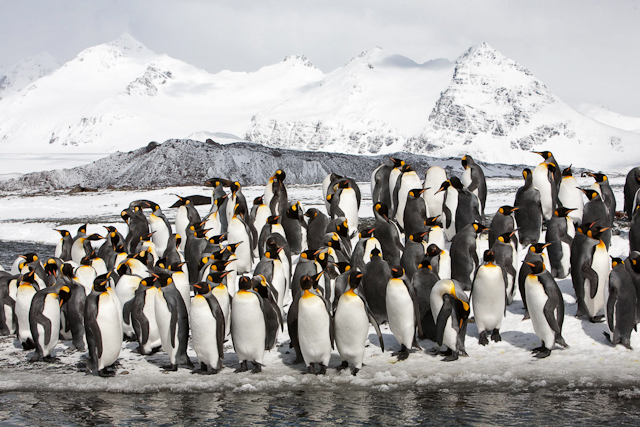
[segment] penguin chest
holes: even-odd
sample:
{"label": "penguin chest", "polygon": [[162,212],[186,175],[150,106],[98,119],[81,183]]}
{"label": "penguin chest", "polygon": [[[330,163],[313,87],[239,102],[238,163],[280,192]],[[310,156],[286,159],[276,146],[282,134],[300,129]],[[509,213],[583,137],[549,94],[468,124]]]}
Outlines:
{"label": "penguin chest", "polygon": [[589,279],[585,280],[585,301],[590,317],[596,316],[598,312],[604,308],[605,301],[604,298],[605,288],[608,288],[610,268],[610,259],[605,245],[601,240],[595,249],[592,260],[591,267],[597,274],[598,278],[597,291],[595,296],[592,300],[590,297],[590,286]]}
{"label": "penguin chest", "polygon": [[307,367],[312,363],[321,363],[326,366],[329,362],[331,352],[330,329],[330,319],[323,300],[319,297],[311,294],[302,296],[299,302],[298,325],[298,335],[301,351]]}
{"label": "penguin chest", "polygon": [[533,184],[538,190],[540,194],[540,199],[543,212],[544,219],[550,219],[553,213],[554,205],[553,207],[552,189],[548,171],[546,164],[542,163],[533,170]]}
{"label": "penguin chest", "polygon": [[[222,311],[225,322],[225,337],[227,333],[228,334],[230,326],[229,322],[230,310],[230,298],[229,293],[226,286],[222,285],[216,287],[212,289],[212,293],[218,302]],[[195,296],[194,299],[195,302]]]}
{"label": "penguin chest", "polygon": [[445,239],[444,231],[441,227],[436,225],[431,227],[428,234],[428,240],[427,245],[436,244],[440,249],[444,249],[446,244]]}
{"label": "penguin chest", "polygon": [[366,241],[364,251],[363,258],[364,264],[366,264],[370,262],[371,258],[371,253],[374,248],[377,248],[380,252],[382,257],[382,250],[381,245],[378,239],[374,237],[371,237]]}
{"label": "penguin chest", "polygon": [[158,293],[158,288],[152,287],[145,292],[145,299],[143,309],[142,311],[148,322],[149,331],[147,343],[144,343],[145,347],[148,351],[161,345],[160,334],[157,323],[155,305],[155,299]]}
{"label": "penguin chest", "polygon": [[76,281],[77,281],[83,286],[85,290],[85,294],[88,295],[91,293],[93,282],[97,275],[93,267],[89,266],[81,266],[77,268],[75,273],[76,277]]}
{"label": "penguin chest", "polygon": [[239,291],[233,299],[231,313],[231,334],[235,351],[240,361],[255,361],[258,363],[262,363],[263,356],[266,342],[266,327],[263,313],[260,306],[259,296],[247,291]]}
{"label": "penguin chest", "polygon": [[187,208],[184,206],[180,206],[176,214],[175,223],[176,233],[184,237],[180,243],[179,249],[183,251],[186,243],[185,235],[187,235],[186,231],[189,225],[189,222]]}
{"label": "penguin chest", "polygon": [[116,286],[115,291],[119,301],[123,305],[135,297],[135,292],[139,286],[140,278],[136,276],[128,275],[123,275]]}
{"label": "penguin chest", "polygon": [[527,307],[530,315],[535,333],[544,343],[546,348],[551,349],[555,343],[555,333],[549,325],[544,314],[544,307],[547,302],[548,298],[543,286],[535,275],[528,275],[525,281],[525,294],[527,303]]}
{"label": "penguin chest", "polygon": [[407,287],[402,280],[393,278],[388,282],[386,294],[386,306],[390,329],[400,344],[410,348],[412,346],[415,333],[415,316],[413,302]]}
{"label": "penguin chest", "polygon": [[[159,290],[155,299],[155,313],[163,349],[169,354],[175,349],[171,344],[170,328],[171,324],[171,312],[168,305],[162,290]],[[177,338],[175,341],[177,348]],[[176,326],[176,335],[178,329]]]}
{"label": "penguin chest", "polygon": [[188,276],[181,271],[173,273],[172,278],[179,293],[186,307],[188,313],[190,309],[191,300],[190,296],[191,288],[189,282]]}
{"label": "penguin chest", "polygon": [[217,322],[205,297],[201,295],[196,295],[193,300],[190,315],[191,334],[194,350],[195,350],[199,361],[203,362],[208,365],[216,367],[219,359],[217,337]]}
{"label": "penguin chest", "polygon": [[337,348],[342,358],[355,365],[360,368],[364,354],[365,344],[368,335],[369,327],[369,322],[364,304],[360,297],[348,291],[341,296],[337,306],[334,318],[334,332]]}
{"label": "penguin chest", "polygon": [[229,221],[227,239],[229,244],[234,244],[239,243],[239,244],[235,252],[238,260],[235,267],[238,273],[242,274],[251,271],[252,265],[252,250],[249,238],[244,223],[239,219],[235,217]]}
{"label": "penguin chest", "polygon": [[119,356],[122,343],[122,328],[114,327],[114,325],[122,324],[120,315],[117,307],[117,303],[108,292],[104,292],[99,296],[98,303],[98,308],[96,320],[100,330],[102,345],[102,354],[99,358],[98,363],[100,370],[113,364]]}
{"label": "penguin chest", "polygon": [[155,244],[158,256],[162,257],[167,246],[168,241],[170,237],[171,233],[163,219],[152,214],[151,213],[149,224],[150,232],[153,233],[151,237],[151,241]]}
{"label": "penguin chest", "polygon": [[452,261],[449,252],[444,249],[438,257],[438,270],[437,272],[440,279],[447,279],[451,278],[451,267]]}
{"label": "penguin chest", "polygon": [[17,292],[15,306],[16,315],[18,323],[18,329],[20,341],[24,343],[28,339],[32,338],[29,320],[29,312],[32,300],[36,292],[32,286],[23,285],[18,287]]}
{"label": "penguin chest", "polygon": [[43,325],[37,323],[38,337],[39,344],[43,351],[43,356],[48,356],[51,354],[58,342],[60,325],[60,310],[59,299],[51,293],[45,297],[43,309],[42,313],[44,317],[48,318],[51,323],[51,334],[47,343],[45,333],[45,329]]}
{"label": "penguin chest", "polygon": [[505,309],[505,298],[506,294],[504,280],[501,268],[492,264],[487,264],[479,268],[473,284],[473,290],[471,296],[471,301],[477,326],[479,332],[486,331],[491,331],[494,329],[500,329]]}
{"label": "penguin chest", "polygon": [[347,223],[350,230],[358,230],[358,210],[357,199],[356,194],[353,188],[344,188],[340,194],[339,202],[338,206],[344,213],[347,220]]}
{"label": "penguin chest", "polygon": [[285,278],[285,273],[283,265],[280,260],[274,259],[273,262],[273,268],[272,285],[278,293],[278,297],[277,301],[280,308],[282,311],[284,302],[287,285]]}

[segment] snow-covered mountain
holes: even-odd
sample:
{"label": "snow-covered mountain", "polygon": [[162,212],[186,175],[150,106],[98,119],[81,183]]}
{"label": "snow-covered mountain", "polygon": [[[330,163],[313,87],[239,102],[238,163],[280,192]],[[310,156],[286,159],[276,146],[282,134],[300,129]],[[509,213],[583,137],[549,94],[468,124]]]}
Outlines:
{"label": "snow-covered mountain", "polygon": [[0,67],[0,99],[4,98],[20,91],[35,81],[50,74],[61,66],[49,53],[42,53],[35,56],[26,58],[13,65],[5,71]]}
{"label": "snow-covered mountain", "polygon": [[633,132],[640,133],[640,117],[635,117],[625,116],[612,111],[605,106],[590,104],[580,104],[576,106],[577,111],[600,122],[613,127]]}
{"label": "snow-covered mountain", "polygon": [[251,72],[222,71],[214,75],[163,54],[156,54],[127,34],[114,41],[84,50],[74,59],[23,89],[0,100],[0,148],[5,152],[76,152],[99,153],[130,150],[147,144],[172,138],[212,139],[222,143],[246,140],[275,147],[369,155],[405,152],[447,157],[468,154],[489,162],[536,164],[541,158],[530,151],[551,149],[561,163],[611,171],[640,163],[640,135],[607,125],[579,113],[554,95],[531,72],[486,44],[473,47],[453,62],[441,58],[421,64],[376,47],[326,75],[302,56],[291,56],[279,63]]}

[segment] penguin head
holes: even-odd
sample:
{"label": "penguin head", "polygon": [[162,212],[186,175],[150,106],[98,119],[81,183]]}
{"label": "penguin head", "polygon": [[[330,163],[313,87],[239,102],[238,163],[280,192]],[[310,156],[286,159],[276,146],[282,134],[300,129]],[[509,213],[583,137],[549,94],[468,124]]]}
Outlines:
{"label": "penguin head", "polygon": [[299,206],[299,202],[297,202],[292,204],[287,208],[286,212],[286,216],[291,219],[298,219],[300,210]]}
{"label": "penguin head", "polygon": [[516,230],[512,231],[506,232],[497,237],[497,240],[502,243],[510,244],[510,242],[511,238],[516,231]]}
{"label": "penguin head", "polygon": [[183,262],[175,262],[173,263],[168,265],[164,264],[166,265],[166,270],[170,271],[171,272],[181,272],[183,267],[185,263]]}
{"label": "penguin head", "polygon": [[409,196],[415,198],[419,198],[426,189],[427,188],[421,189],[422,188],[417,188],[409,191]]}
{"label": "penguin head", "polygon": [[258,275],[251,278],[252,286],[253,290],[259,294],[263,299],[269,299],[269,287],[265,278],[263,275]]}
{"label": "penguin head", "polygon": [[98,276],[94,279],[93,286],[93,290],[100,293],[106,292],[109,282],[110,273],[106,273]]}
{"label": "penguin head", "polygon": [[50,275],[54,275],[52,276],[57,277],[59,271],[60,271],[58,263],[56,259],[54,258],[49,258],[45,264],[44,266],[45,274]]}
{"label": "penguin head", "polygon": [[201,281],[202,282],[195,283],[193,286],[195,295],[204,295],[210,292],[211,291],[211,287],[209,283]]}
{"label": "penguin head", "polygon": [[78,234],[82,235],[86,234],[87,226],[88,224],[85,223],[78,228],[77,233]]}
{"label": "penguin head", "polygon": [[275,172],[274,177],[274,178],[281,182],[282,182],[285,180],[286,176],[285,170],[279,169]]}
{"label": "penguin head", "polygon": [[628,261],[629,259],[630,261],[632,270],[637,273],[640,273],[640,252],[636,251],[631,251],[629,255]]}
{"label": "penguin head", "polygon": [[264,256],[265,256],[270,259],[277,259],[279,258],[279,254],[283,249],[283,247],[279,247],[276,249],[268,250],[264,252]]}
{"label": "penguin head", "polygon": [[226,240],[227,236],[227,232],[223,234],[214,236],[209,239],[208,240],[209,243],[218,245],[222,242]]}
{"label": "penguin head", "polygon": [[549,172],[553,174],[554,174],[557,169],[557,165],[553,163],[546,163],[548,171]]}
{"label": "penguin head", "polygon": [[230,183],[230,188],[232,192],[232,194],[234,194],[239,190],[241,189],[241,185],[239,182],[235,181]]}
{"label": "penguin head", "polygon": [[241,276],[238,281],[238,286],[239,290],[243,290],[246,291],[252,289],[252,282],[250,277],[245,275]]}
{"label": "penguin head", "polygon": [[131,217],[128,211],[128,209],[126,209],[121,212],[121,216],[125,223],[129,224]]}
{"label": "penguin head", "polygon": [[370,228],[368,229],[363,229],[359,234],[359,238],[370,238],[375,230],[375,228]]}
{"label": "penguin head", "polygon": [[404,276],[405,272],[403,267],[399,266],[395,266],[390,268],[392,275],[393,278],[401,278]]}
{"label": "penguin head", "polygon": [[176,233],[175,235],[174,233],[175,239],[175,245],[177,249],[181,243],[182,239],[181,235]]}
{"label": "penguin head", "polygon": [[60,308],[67,301],[68,301],[71,296],[71,292],[69,287],[65,285],[63,286],[62,286],[58,292],[59,304]]}
{"label": "penguin head", "polygon": [[219,186],[230,186],[230,181],[226,179],[221,178],[217,178],[213,177],[215,178],[210,178],[205,181],[205,185],[208,186],[216,188]]}
{"label": "penguin head", "polygon": [[572,165],[570,165],[570,166],[564,169],[563,169],[562,173],[562,177],[568,177],[572,176]]}
{"label": "penguin head", "polygon": [[140,262],[146,266],[149,265],[149,260],[153,258],[151,254],[146,250],[142,250],[131,257],[131,259],[136,260]]}
{"label": "penguin head", "polygon": [[526,183],[530,182],[531,181],[532,183],[532,173],[531,169],[527,168],[525,168],[522,173],[523,177],[524,178]]}
{"label": "penguin head", "polygon": [[236,204],[234,210],[234,217],[240,217],[244,218],[245,214],[246,214],[246,210],[244,206],[245,205]]}
{"label": "penguin head", "polygon": [[465,170],[469,167],[469,163],[468,159],[471,157],[466,155],[462,157],[461,160],[462,165]]}
{"label": "penguin head", "polygon": [[61,266],[60,270],[62,274],[63,275],[68,278],[73,278],[74,276],[74,268],[71,264],[67,263],[65,263]]}
{"label": "penguin head", "polygon": [[362,280],[363,274],[359,269],[351,269],[348,278],[348,283],[350,286],[352,290],[353,290],[357,289],[360,285]]}
{"label": "penguin head", "polygon": [[156,279],[154,276],[149,276],[140,280],[140,285],[145,287],[148,288],[154,286],[154,283]]}
{"label": "penguin head", "polygon": [[326,245],[336,250],[341,250],[341,243],[339,235],[335,232],[331,233],[329,233],[326,235],[328,238],[326,242]]}
{"label": "penguin head", "polygon": [[599,183],[607,181],[608,179],[607,175],[602,173],[589,173],[588,175],[594,178],[597,183]]}
{"label": "penguin head", "polygon": [[315,275],[304,275],[300,280],[300,285],[302,290],[305,291],[309,290],[312,288],[316,288],[318,287],[318,283],[320,279],[324,272],[325,271],[321,271],[321,272]]}
{"label": "penguin head", "polygon": [[217,198],[216,198],[214,202],[217,207],[220,208],[224,202],[228,197],[228,196],[229,195],[225,194],[221,196]]}
{"label": "penguin head", "polygon": [[425,220],[424,225],[428,227],[432,227],[438,225],[442,225],[440,221],[439,220],[440,216],[438,215],[439,216],[429,217]]}
{"label": "penguin head", "polygon": [[580,189],[587,197],[590,201],[596,199],[598,196],[599,198],[599,193],[596,191],[592,189],[584,189],[580,188]]}
{"label": "penguin head", "polygon": [[435,194],[445,191],[451,186],[451,184],[450,180],[447,180],[443,182],[440,187],[436,192]]}
{"label": "penguin head", "polygon": [[315,257],[315,250],[308,250],[301,252],[300,257],[303,259],[309,260],[313,260]]}
{"label": "penguin head", "polygon": [[173,279],[171,275],[165,272],[160,271],[153,274],[155,278],[154,285],[158,288],[163,288],[172,284],[173,283]]}
{"label": "penguin head", "polygon": [[396,168],[399,168],[405,165],[405,161],[400,159],[394,158],[390,158],[391,161],[393,166]]}
{"label": "penguin head", "polygon": [[488,229],[490,228],[483,226],[481,223],[475,222],[471,224],[476,234],[480,234],[484,231],[490,230]]}
{"label": "penguin head", "polygon": [[505,216],[507,216],[511,215],[511,213],[518,210],[519,208],[506,205],[502,206],[498,209],[498,211],[499,213]]}
{"label": "penguin head", "polygon": [[264,202],[263,196],[259,196],[254,199],[253,204],[255,206],[259,206],[265,203]]}
{"label": "penguin head", "polygon": [[36,261],[38,261],[39,258],[38,258],[37,254],[33,253],[25,253],[27,254],[20,255],[18,256],[24,259],[26,264],[30,264]]}
{"label": "penguin head", "polygon": [[576,209],[573,208],[559,207],[554,211],[554,215],[557,217],[563,218],[568,216],[569,213],[576,210]]}
{"label": "penguin head", "polygon": [[485,250],[483,255],[483,259],[485,263],[495,263],[495,254],[492,250],[488,249],[489,250]]}
{"label": "penguin head", "polygon": [[35,270],[29,270],[26,274],[22,274],[20,278],[20,285],[26,284],[29,285],[34,285],[36,280],[35,279]]}
{"label": "penguin head", "polygon": [[417,268],[420,269],[424,269],[433,270],[433,268],[431,264],[431,256],[430,256],[427,254],[425,254],[425,255],[419,263]]}
{"label": "penguin head", "polygon": [[404,173],[410,172],[413,171],[412,166],[408,164],[404,164],[401,169],[401,172]]}
{"label": "penguin head", "polygon": [[611,228],[612,227],[607,227],[593,226],[587,231],[586,235],[591,238],[596,240],[600,240],[603,233]]}
{"label": "penguin head", "polygon": [[92,250],[91,253],[88,254],[83,257],[80,261],[80,265],[90,266],[92,264],[93,258],[94,260],[97,256],[95,250]]}
{"label": "penguin head", "polygon": [[545,270],[545,266],[543,262],[540,260],[536,260],[532,262],[525,262],[530,268],[531,266],[531,273],[535,275],[541,274]]}
{"label": "penguin head", "polygon": [[624,265],[624,261],[620,258],[616,257],[612,257],[611,262],[611,267],[614,268],[619,265],[625,266]]}
{"label": "penguin head", "polygon": [[439,255],[443,252],[441,248],[440,248],[435,244],[431,244],[427,247],[426,254],[430,257],[434,257]]}
{"label": "penguin head", "polygon": [[278,215],[272,215],[267,218],[267,224],[273,225],[274,224],[278,224],[280,220],[280,216]]}
{"label": "penguin head", "polygon": [[63,238],[69,236],[70,236],[70,232],[68,230],[60,229],[55,229],[53,230],[59,233],[60,233]]}
{"label": "penguin head", "polygon": [[417,242],[415,243],[421,242],[428,233],[428,231],[424,231],[422,232],[414,233],[409,236],[409,239],[413,242]]}
{"label": "penguin head", "polygon": [[319,211],[315,208],[311,208],[306,211],[304,215],[305,216],[311,219],[316,218],[316,217],[319,213]]}
{"label": "penguin head", "polygon": [[349,233],[349,231],[348,222],[346,218],[340,223],[336,224],[336,230],[338,234],[339,235],[343,237],[348,237]]}
{"label": "penguin head", "polygon": [[455,177],[451,177],[449,181],[452,187],[453,187],[458,190],[462,190],[464,187],[464,186],[458,177],[454,176]]}
{"label": "penguin head", "polygon": [[374,210],[380,215],[387,221],[389,221],[389,210],[388,206],[384,203],[379,202],[374,205]]}
{"label": "penguin head", "polygon": [[551,156],[552,158],[552,153],[548,151],[534,151],[533,153],[541,155],[545,160],[550,158]]}
{"label": "penguin head", "polygon": [[349,262],[345,261],[340,261],[342,262],[333,263],[332,262],[333,266],[337,268],[340,274],[351,271],[352,270],[351,265]]}
{"label": "penguin head", "polygon": [[347,188],[351,188],[351,181],[348,179],[344,179],[339,182],[338,183],[338,188],[343,188],[341,189]]}
{"label": "penguin head", "polygon": [[551,245],[553,243],[536,243],[531,245],[530,244],[529,251],[530,251],[537,254],[542,254],[545,248]]}
{"label": "penguin head", "polygon": [[375,258],[381,258],[381,254],[380,250],[376,247],[374,247],[370,254],[370,259],[372,260]]}
{"label": "penguin head", "polygon": [[[240,242],[239,242],[231,244],[227,244],[224,249],[224,251],[234,255],[239,245],[243,243],[242,241]],[[225,255],[227,254],[223,254],[223,256]]]}
{"label": "penguin head", "polygon": [[208,281],[215,284],[219,284],[223,283],[223,279],[229,274],[230,274],[230,271],[211,271],[207,277]]}
{"label": "penguin head", "polygon": [[329,261],[328,247],[320,250],[316,251],[315,256],[315,261],[319,263],[323,270],[325,269]]}

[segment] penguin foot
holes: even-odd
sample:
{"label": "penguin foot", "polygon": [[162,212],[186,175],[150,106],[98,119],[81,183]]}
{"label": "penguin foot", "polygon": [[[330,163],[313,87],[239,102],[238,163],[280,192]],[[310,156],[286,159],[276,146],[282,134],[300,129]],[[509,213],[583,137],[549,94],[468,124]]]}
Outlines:
{"label": "penguin foot", "polygon": [[628,339],[624,338],[620,340],[620,342],[623,346],[629,350],[633,350],[633,349],[630,344],[630,340]]}
{"label": "penguin foot", "polygon": [[464,357],[469,357],[466,351],[466,350],[463,349],[458,351],[458,355]]}
{"label": "penguin foot", "polygon": [[335,369],[340,371],[345,369],[348,368],[348,362],[346,361],[342,361],[341,365],[340,365],[337,367]]}
{"label": "penguin foot", "polygon": [[397,356],[397,360],[399,361],[406,360],[409,356],[409,351],[407,347],[403,345],[402,346],[400,350],[400,351],[392,353],[392,356]]}
{"label": "penguin foot", "polygon": [[534,357],[539,358],[544,358],[548,357],[551,353],[551,350],[546,348],[544,348],[540,351],[535,353],[534,356]]}
{"label": "penguin foot", "polygon": [[311,364],[307,367],[307,371],[306,374],[315,374],[315,368],[313,364]]}
{"label": "penguin foot", "polygon": [[451,351],[451,354],[450,354],[442,359],[440,361],[449,362],[458,360],[458,353],[456,352]]}
{"label": "penguin foot", "polygon": [[178,365],[176,364],[172,364],[168,365],[162,366],[162,369],[166,372],[174,372],[178,370]]}
{"label": "penguin foot", "polygon": [[480,333],[479,338],[479,344],[485,346],[489,344],[489,340],[488,340],[486,331],[484,331]]}
{"label": "penguin foot", "polygon": [[234,372],[237,373],[245,372],[248,370],[247,363],[248,362],[244,361],[240,363],[240,367],[235,370]]}
{"label": "penguin foot", "polygon": [[98,371],[98,376],[102,377],[106,377],[106,378],[110,377],[114,377],[116,373],[114,372],[116,371],[108,370],[107,368],[103,368],[103,369]]}
{"label": "penguin foot", "polygon": [[38,362],[40,360],[40,356],[36,353],[35,353],[28,358],[28,362],[33,363]]}
{"label": "penguin foot", "polygon": [[600,315],[598,316],[594,316],[588,319],[592,323],[600,323],[604,322],[604,315]]}
{"label": "penguin foot", "polygon": [[327,371],[327,366],[321,363],[320,365],[319,363],[320,369],[320,371],[316,374],[319,375],[325,375]]}
{"label": "penguin foot", "polygon": [[354,376],[358,375],[356,374],[361,370],[359,369],[355,367],[354,367],[352,371],[352,375]]}
{"label": "penguin foot", "polygon": [[603,332],[603,334],[610,343],[612,343],[611,337],[609,333],[607,332]]}
{"label": "penguin foot", "polygon": [[545,350],[547,348],[543,346],[545,345],[538,347],[537,347],[531,350],[531,353],[537,353]]}
{"label": "penguin foot", "polygon": [[35,349],[35,345],[33,341],[31,339],[27,339],[27,341],[21,343],[22,345],[23,350],[30,350]]}
{"label": "penguin foot", "polygon": [[556,344],[557,344],[564,348],[569,348],[569,345],[567,344],[562,336],[558,336],[556,339]]}
{"label": "penguin foot", "polygon": [[49,363],[54,363],[59,361],[59,359],[55,357],[51,356],[46,356],[42,358],[43,361]]}
{"label": "penguin foot", "polygon": [[525,312],[522,320],[524,320],[522,321],[528,320],[530,319],[530,315],[528,311],[529,310],[525,310]]}
{"label": "penguin foot", "polygon": [[263,372],[262,371],[262,365],[259,363],[253,362],[254,367],[253,368],[251,371],[251,373],[255,374]]}
{"label": "penguin foot", "polygon": [[492,333],[491,338],[494,342],[499,342],[502,340],[498,329],[494,329]]}

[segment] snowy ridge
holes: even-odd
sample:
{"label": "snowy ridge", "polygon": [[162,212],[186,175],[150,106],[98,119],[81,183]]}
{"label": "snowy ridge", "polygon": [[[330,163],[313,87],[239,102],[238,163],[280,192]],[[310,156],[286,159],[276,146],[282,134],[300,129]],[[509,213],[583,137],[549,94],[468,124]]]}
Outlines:
{"label": "snowy ridge", "polygon": [[6,97],[16,93],[22,90],[37,80],[50,74],[61,66],[49,53],[42,53],[41,54],[23,59],[5,71],[0,68],[0,100]]}
{"label": "snowy ridge", "polygon": [[576,108],[579,112],[606,125],[632,132],[640,133],[640,118],[625,116],[612,111],[605,106],[601,106],[590,104],[579,104]]}

